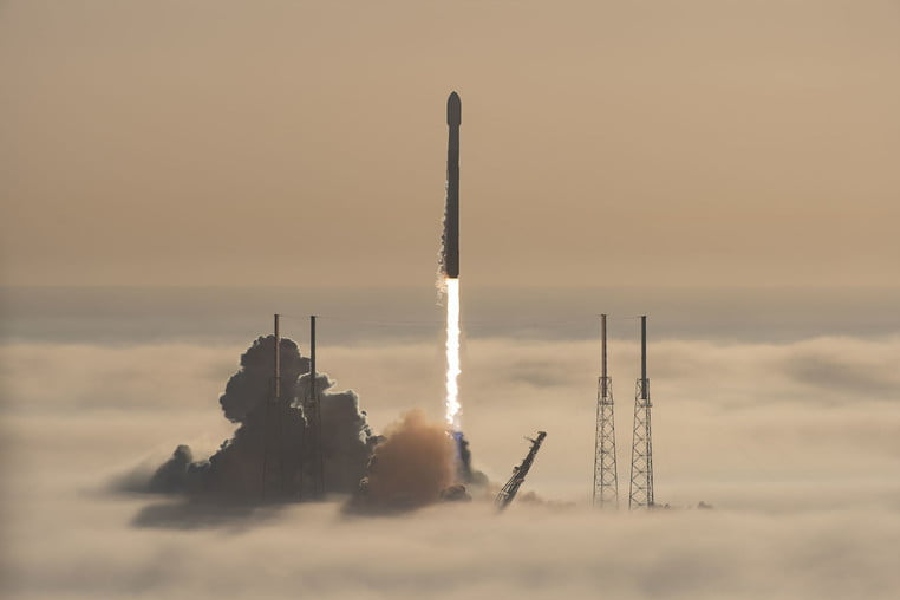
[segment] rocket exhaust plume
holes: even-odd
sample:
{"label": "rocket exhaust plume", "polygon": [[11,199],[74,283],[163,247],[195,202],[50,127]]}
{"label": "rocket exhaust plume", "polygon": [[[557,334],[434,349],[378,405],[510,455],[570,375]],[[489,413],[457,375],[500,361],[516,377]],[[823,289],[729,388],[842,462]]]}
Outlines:
{"label": "rocket exhaust plume", "polygon": [[450,430],[456,432],[461,431],[461,405],[459,401],[458,377],[461,372],[459,356],[460,329],[459,316],[459,292],[458,279],[447,279],[447,311],[446,342],[446,384],[445,419]]}

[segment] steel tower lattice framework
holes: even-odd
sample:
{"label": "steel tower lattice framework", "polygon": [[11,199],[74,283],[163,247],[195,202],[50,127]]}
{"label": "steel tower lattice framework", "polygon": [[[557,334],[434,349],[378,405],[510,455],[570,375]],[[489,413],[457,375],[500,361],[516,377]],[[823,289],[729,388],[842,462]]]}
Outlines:
{"label": "steel tower lattice framework", "polygon": [[632,458],[631,479],[629,493],[629,509],[645,507],[651,509],[654,505],[652,441],[651,414],[651,400],[649,380],[647,376],[646,361],[646,316],[641,316],[641,377],[637,380],[635,395]]}
{"label": "steel tower lattice framework", "polygon": [[512,502],[529,471],[544,440],[547,435],[547,431],[538,431],[535,439],[526,438],[531,444],[531,448],[523,461],[518,467],[514,467],[513,474],[496,497],[495,504],[498,510],[503,510]]}
{"label": "steel tower lattice framework", "polygon": [[601,314],[601,375],[599,379],[599,384],[596,414],[594,472],[593,504],[602,507],[618,506],[618,485],[614,421],[614,407],[611,380],[607,372],[607,314]]}

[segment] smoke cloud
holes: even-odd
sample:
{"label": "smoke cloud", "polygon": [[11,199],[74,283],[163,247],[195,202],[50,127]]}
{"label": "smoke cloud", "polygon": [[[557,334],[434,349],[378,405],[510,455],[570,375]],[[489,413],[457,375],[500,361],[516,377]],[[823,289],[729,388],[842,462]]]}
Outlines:
{"label": "smoke cloud", "polygon": [[[241,357],[241,370],[234,374],[228,381],[225,392],[219,401],[226,418],[233,423],[242,423],[273,391],[274,349],[274,336],[259,337]],[[285,338],[280,341],[281,396],[287,398],[294,398],[296,381],[301,374],[308,373],[310,369],[310,359],[301,356],[297,344],[289,339]]]}
{"label": "smoke cloud", "polygon": [[453,444],[443,425],[428,423],[423,412],[415,410],[404,415],[401,421],[389,427],[384,441],[377,445],[368,466],[366,478],[361,482],[359,494],[349,507],[367,510],[392,510],[417,508],[440,500],[454,480],[455,470]]}
{"label": "smoke cloud", "polygon": [[[219,401],[225,417],[240,427],[206,460],[194,460],[191,447],[180,443],[171,457],[157,469],[146,485],[146,491],[161,493],[185,493],[206,499],[250,502],[304,499],[315,492],[311,469],[310,422],[305,411],[306,403],[313,395],[309,359],[301,356],[297,344],[289,339],[281,339],[281,390],[279,398],[274,398],[274,336],[259,337],[241,357],[241,369],[231,377]],[[326,374],[316,373],[315,392],[319,402],[326,492],[349,493],[354,491],[363,475],[375,439],[363,413],[359,409],[357,396],[352,392],[331,392],[333,383]]]}

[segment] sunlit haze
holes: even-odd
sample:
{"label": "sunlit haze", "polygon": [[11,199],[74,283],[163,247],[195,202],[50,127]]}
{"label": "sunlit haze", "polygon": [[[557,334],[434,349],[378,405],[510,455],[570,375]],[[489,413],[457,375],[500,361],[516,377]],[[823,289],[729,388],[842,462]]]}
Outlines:
{"label": "sunlit haze", "polygon": [[83,3],[8,1],[0,6],[0,192],[3,282],[16,284],[414,285],[431,275],[444,172],[445,102],[449,90],[458,89],[466,105],[461,137],[461,231],[467,286],[543,281],[545,285],[845,284],[896,285],[900,183],[900,6],[892,0],[761,2],[469,2],[167,2],[95,0]]}
{"label": "sunlit haze", "polygon": [[[388,600],[580,600],[896,600],[900,594],[900,173],[900,3],[894,0],[475,1],[0,0],[0,597],[18,600],[122,598]],[[607,314],[610,398],[599,411],[600,315]],[[635,398],[645,357],[653,404]],[[648,505],[628,507],[633,482]],[[597,480],[609,502],[595,506]]]}

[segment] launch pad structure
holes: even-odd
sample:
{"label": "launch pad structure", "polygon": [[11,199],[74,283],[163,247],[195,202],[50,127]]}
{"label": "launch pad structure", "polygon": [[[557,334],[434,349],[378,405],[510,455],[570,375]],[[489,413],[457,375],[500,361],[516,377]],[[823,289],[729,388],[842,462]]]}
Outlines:
{"label": "launch pad structure", "polygon": [[531,447],[525,458],[519,466],[514,467],[513,474],[496,497],[495,502],[498,511],[505,509],[515,498],[520,487],[524,481],[531,467],[544,439],[547,435],[547,431],[538,431],[535,439],[525,438],[531,442]]}

